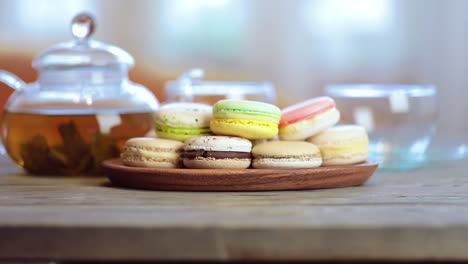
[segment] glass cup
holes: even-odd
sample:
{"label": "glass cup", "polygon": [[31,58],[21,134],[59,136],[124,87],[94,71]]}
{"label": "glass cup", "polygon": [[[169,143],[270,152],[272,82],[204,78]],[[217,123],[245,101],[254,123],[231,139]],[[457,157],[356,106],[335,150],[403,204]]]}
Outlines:
{"label": "glass cup", "polygon": [[166,102],[185,102],[196,102],[209,104],[213,104],[222,99],[235,99],[259,101],[275,104],[276,100],[276,93],[272,83],[266,82],[236,82],[206,81],[202,80],[204,76],[204,71],[201,69],[192,69],[181,75],[177,80],[167,82],[165,86]]}
{"label": "glass cup", "polygon": [[398,171],[414,169],[424,164],[427,160],[427,151],[434,133],[437,114],[437,89],[433,86],[427,85],[407,85],[391,84],[387,85],[371,84],[345,84],[341,85],[328,85],[325,89],[325,93],[334,99],[341,114],[341,123],[354,123],[365,127],[369,134],[370,160],[378,162],[380,170],[389,170]]}

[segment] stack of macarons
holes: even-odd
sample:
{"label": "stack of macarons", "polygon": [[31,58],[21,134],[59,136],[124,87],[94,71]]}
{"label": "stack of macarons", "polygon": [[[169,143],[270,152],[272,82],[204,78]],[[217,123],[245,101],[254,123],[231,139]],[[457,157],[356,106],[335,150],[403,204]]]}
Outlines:
{"label": "stack of macarons", "polygon": [[193,103],[170,103],[162,106],[156,114],[155,118],[157,138],[134,138],[127,141],[121,156],[123,163],[130,166],[173,168],[183,167],[197,169],[245,169],[251,167],[261,169],[292,168],[311,168],[321,166],[357,164],[366,161],[368,153],[368,141],[366,132],[362,127],[354,125],[337,126],[340,116],[333,99],[329,97],[318,97],[285,108],[281,110],[274,105],[262,102],[242,100],[222,100],[212,105]]}
{"label": "stack of macarons", "polygon": [[304,140],[313,144],[319,148],[323,161],[322,166],[341,165],[349,165],[359,163],[366,161],[368,154],[368,137],[364,128],[356,125],[335,126],[338,122],[340,118],[340,114],[333,99],[329,97],[320,97],[307,100],[288,107],[282,110],[282,119],[279,126],[279,136],[281,140]]}

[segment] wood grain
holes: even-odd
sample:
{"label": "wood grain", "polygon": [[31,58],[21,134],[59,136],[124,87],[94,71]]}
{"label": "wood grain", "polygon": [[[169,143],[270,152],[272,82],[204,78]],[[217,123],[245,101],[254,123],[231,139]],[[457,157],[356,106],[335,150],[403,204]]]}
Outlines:
{"label": "wood grain", "polygon": [[361,185],[373,174],[377,167],[376,163],[367,163],[356,165],[312,168],[308,169],[234,169],[230,170],[226,169],[181,169],[147,168],[125,166],[120,159],[105,160],[103,164],[107,171],[107,174],[113,184],[118,186],[143,189],[160,190],[187,191],[259,191],[300,190],[334,188],[347,187]]}
{"label": "wood grain", "polygon": [[357,187],[303,191],[241,192],[191,192],[137,190],[110,186],[108,178],[78,177],[37,177],[19,174],[0,175],[0,260],[109,261],[198,260],[225,261],[258,260],[394,260],[399,261],[420,260],[468,260],[468,162],[462,161],[448,164],[442,164],[404,173],[388,173],[376,172],[364,185]]}

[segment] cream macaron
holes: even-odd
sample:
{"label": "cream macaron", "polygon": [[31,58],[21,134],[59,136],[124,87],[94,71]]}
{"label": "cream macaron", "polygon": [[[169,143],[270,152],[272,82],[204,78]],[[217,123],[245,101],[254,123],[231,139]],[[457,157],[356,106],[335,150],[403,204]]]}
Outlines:
{"label": "cream macaron", "polygon": [[347,165],[359,163],[366,161],[369,152],[368,143],[368,137],[364,128],[357,125],[343,125],[330,128],[306,140],[312,143],[319,147],[323,160],[323,166],[340,165]]}
{"label": "cream macaron", "polygon": [[303,141],[271,141],[255,145],[252,150],[253,158],[252,166],[255,168],[262,169],[289,168],[309,168],[318,167],[321,165],[322,161],[319,148],[311,143]]}
{"label": "cream macaron", "polygon": [[128,166],[141,167],[173,168],[179,167],[182,165],[181,158],[181,152],[182,154],[184,144],[179,141],[166,139],[143,137],[133,138],[126,141],[123,152],[120,155],[123,163]]}

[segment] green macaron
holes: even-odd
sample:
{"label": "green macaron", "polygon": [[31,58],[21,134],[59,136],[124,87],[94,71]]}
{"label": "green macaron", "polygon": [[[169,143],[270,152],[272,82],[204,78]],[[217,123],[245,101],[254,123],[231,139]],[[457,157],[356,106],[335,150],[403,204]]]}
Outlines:
{"label": "green macaron", "polygon": [[197,136],[210,135],[210,122],[212,118],[212,107],[209,105],[197,103],[169,103],[160,107],[155,116],[156,130],[156,134],[161,138],[171,139],[181,141]]}

